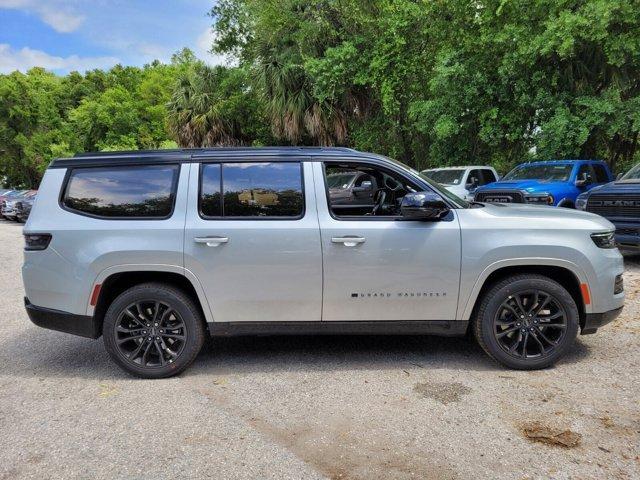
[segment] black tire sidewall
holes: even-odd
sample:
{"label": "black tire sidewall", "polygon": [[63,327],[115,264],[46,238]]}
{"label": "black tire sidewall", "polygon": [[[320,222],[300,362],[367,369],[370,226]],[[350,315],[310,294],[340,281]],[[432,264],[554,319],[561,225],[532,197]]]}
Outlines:
{"label": "black tire sidewall", "polygon": [[[478,333],[482,336],[482,343],[487,352],[499,362],[511,368],[520,369],[536,369],[545,368],[554,364],[565,354],[575,341],[579,328],[579,313],[574,300],[570,293],[555,281],[536,276],[529,278],[519,278],[512,281],[501,282],[488,292],[481,310],[482,318],[477,318],[481,323]],[[538,289],[550,294],[561,303],[567,315],[567,330],[561,344],[557,346],[551,354],[542,358],[519,359],[505,352],[496,339],[493,330],[493,322],[495,314],[502,303],[509,295],[529,289]]]}
{"label": "black tire sidewall", "polygon": [[[105,315],[103,326],[103,340],[107,351],[113,360],[126,371],[136,376],[146,378],[166,378],[179,374],[191,364],[198,354],[204,342],[204,328],[200,313],[191,299],[178,289],[166,286],[149,284],[133,287],[119,295],[110,305]],[[118,318],[124,309],[133,303],[140,301],[160,301],[167,304],[181,316],[186,328],[186,338],[184,347],[181,353],[175,361],[162,367],[144,367],[133,364],[121,353],[116,344],[114,332]]]}

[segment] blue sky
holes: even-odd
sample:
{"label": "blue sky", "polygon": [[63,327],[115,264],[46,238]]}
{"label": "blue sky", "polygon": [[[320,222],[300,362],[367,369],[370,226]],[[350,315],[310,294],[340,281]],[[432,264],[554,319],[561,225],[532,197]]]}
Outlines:
{"label": "blue sky", "polygon": [[211,19],[207,15],[215,0],[0,0],[0,73],[6,73],[16,70],[25,71],[34,66],[41,66],[60,74],[74,70],[83,71],[95,68],[108,68],[116,64],[140,66],[155,59],[168,61],[173,53],[186,46],[195,51],[197,56],[211,64],[224,63],[225,59],[206,53],[214,39],[210,29]]}

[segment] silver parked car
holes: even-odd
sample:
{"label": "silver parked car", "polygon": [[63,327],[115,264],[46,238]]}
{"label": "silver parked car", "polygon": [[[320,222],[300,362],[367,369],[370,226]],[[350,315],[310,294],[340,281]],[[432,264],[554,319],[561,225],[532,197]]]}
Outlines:
{"label": "silver parked car", "polygon": [[[45,173],[36,202],[24,229],[26,246],[23,270],[26,308],[32,321],[40,326],[92,338],[103,336],[107,351],[118,364],[135,375],[156,378],[179,374],[195,359],[207,335],[220,336],[256,334],[412,334],[462,335],[471,330],[486,353],[510,368],[533,369],[550,366],[568,351],[578,332],[590,334],[619,315],[624,299],[622,281],[623,261],[613,239],[613,224],[591,213],[526,205],[496,205],[465,202],[409,167],[384,157],[343,148],[287,148],[209,149],[85,154],[53,162]],[[349,195],[332,193],[346,185]]]}

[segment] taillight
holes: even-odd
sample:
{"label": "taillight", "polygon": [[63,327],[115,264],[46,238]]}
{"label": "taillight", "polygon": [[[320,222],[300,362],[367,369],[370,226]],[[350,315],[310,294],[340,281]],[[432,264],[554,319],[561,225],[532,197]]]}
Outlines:
{"label": "taillight", "polygon": [[24,234],[25,242],[25,250],[29,251],[40,250],[45,250],[48,246],[52,238],[51,234],[45,233],[38,233],[36,234]]}

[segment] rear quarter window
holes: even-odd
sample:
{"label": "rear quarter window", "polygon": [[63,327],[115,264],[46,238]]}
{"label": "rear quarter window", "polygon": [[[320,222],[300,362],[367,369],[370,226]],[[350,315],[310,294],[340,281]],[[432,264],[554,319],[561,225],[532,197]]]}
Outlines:
{"label": "rear quarter window", "polygon": [[150,166],[97,167],[75,168],[69,172],[62,198],[62,204],[65,209],[85,215],[103,218],[157,218],[167,218],[172,214],[179,171],[179,165],[148,165]]}

